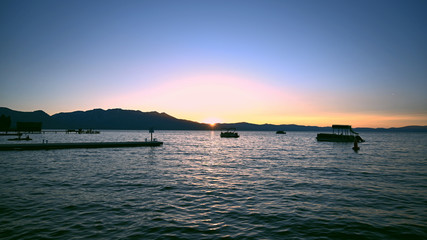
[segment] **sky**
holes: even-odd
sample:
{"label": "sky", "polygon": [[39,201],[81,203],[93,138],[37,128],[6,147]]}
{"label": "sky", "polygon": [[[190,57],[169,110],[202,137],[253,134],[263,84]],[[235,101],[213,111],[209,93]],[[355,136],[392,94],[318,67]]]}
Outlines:
{"label": "sky", "polygon": [[4,0],[0,2],[0,106],[22,111],[42,110],[50,114],[98,108],[108,109],[115,108],[164,112],[178,118],[201,122],[239,122],[325,126],[336,124],[349,124],[355,127],[398,127],[410,125],[427,125],[427,0],[396,1],[392,0],[342,1],[318,0],[244,0],[204,0],[200,1],[174,0],[139,1],[79,0],[60,1]]}

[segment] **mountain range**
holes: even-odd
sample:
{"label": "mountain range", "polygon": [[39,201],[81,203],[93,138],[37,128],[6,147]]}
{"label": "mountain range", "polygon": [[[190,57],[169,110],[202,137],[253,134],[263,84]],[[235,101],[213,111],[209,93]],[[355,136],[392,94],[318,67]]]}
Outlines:
{"label": "mountain range", "polygon": [[[41,110],[30,112],[25,112],[13,110],[5,107],[0,107],[0,115],[10,116],[11,120],[11,128],[16,128],[16,122],[42,122],[42,129],[101,129],[124,130],[144,130],[152,128],[159,130],[216,130],[224,128],[235,128],[243,131],[247,130],[252,131],[275,131],[279,130],[292,131],[331,131],[330,127],[305,126],[292,124],[288,125],[258,124],[253,124],[244,122],[238,123],[223,123],[217,124],[213,127],[208,124],[176,118],[165,113],[154,112],[143,112],[135,110],[111,109],[107,110],[99,109],[95,109],[87,111],[80,111],[61,113],[50,115]],[[356,128],[355,131],[385,131],[408,132],[427,132],[427,126],[408,126],[399,128]]]}

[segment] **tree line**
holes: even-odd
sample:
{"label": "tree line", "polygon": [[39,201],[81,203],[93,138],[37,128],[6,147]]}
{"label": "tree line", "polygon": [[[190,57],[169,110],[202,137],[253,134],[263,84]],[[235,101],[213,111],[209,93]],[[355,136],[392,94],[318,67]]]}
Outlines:
{"label": "tree line", "polygon": [[5,116],[3,113],[0,117],[0,131],[8,131],[10,129],[11,123],[11,117],[9,116]]}

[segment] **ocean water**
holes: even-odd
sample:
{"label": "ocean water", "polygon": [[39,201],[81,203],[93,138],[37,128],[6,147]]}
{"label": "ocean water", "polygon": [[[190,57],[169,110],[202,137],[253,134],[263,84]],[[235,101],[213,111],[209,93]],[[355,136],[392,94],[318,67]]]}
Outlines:
{"label": "ocean water", "polygon": [[[93,149],[74,149],[39,151],[0,151],[0,239],[427,239],[427,133],[360,133],[366,142],[360,144],[360,151],[354,153],[351,143],[316,142],[316,132],[289,132],[285,135],[277,135],[273,132],[239,132],[241,137],[237,139],[220,139],[219,132],[201,131],[155,131],[154,136],[165,143],[160,147]],[[103,131],[98,135],[83,135],[58,133],[32,134],[33,142],[108,141],[138,141],[150,137],[147,131]],[[8,137],[0,137],[0,143],[6,143]]]}

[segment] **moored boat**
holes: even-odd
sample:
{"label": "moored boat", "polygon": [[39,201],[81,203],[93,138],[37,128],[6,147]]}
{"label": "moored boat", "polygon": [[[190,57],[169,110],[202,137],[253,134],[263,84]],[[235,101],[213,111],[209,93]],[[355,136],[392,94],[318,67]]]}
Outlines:
{"label": "moored boat", "polygon": [[276,134],[286,134],[286,132],[281,130],[277,131],[276,130]]}
{"label": "moored boat", "polygon": [[225,138],[238,138],[239,136],[239,134],[237,133],[235,128],[228,128],[230,129],[225,129],[221,131],[220,137]]}
{"label": "moored boat", "polygon": [[318,133],[316,138],[318,142],[319,141],[340,142],[353,142],[355,141],[360,142],[364,142],[364,141],[359,135],[357,132],[353,131],[351,126],[349,125],[332,125],[332,127],[333,133]]}

